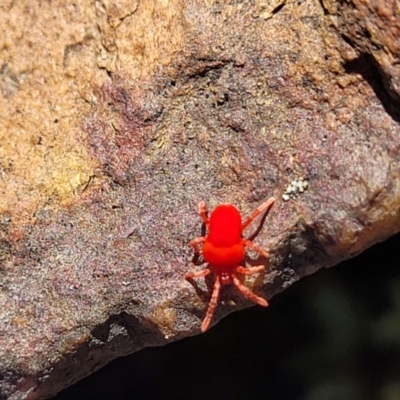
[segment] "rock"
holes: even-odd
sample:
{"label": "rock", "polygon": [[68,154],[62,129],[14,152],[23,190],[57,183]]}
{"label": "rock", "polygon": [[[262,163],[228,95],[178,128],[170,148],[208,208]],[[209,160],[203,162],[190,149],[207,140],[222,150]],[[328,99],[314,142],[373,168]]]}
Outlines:
{"label": "rock", "polygon": [[[400,21],[399,16],[398,3],[394,0],[365,1],[355,0],[344,2],[340,5],[333,1],[323,1],[325,9],[332,17],[333,21],[344,40],[350,43],[352,47],[356,48],[359,54],[370,57],[368,63],[374,63],[382,77],[383,83],[388,92],[398,104],[400,100]],[[347,56],[343,54],[344,59]]]}
{"label": "rock", "polygon": [[[212,207],[223,202],[232,202],[246,215],[271,195],[278,199],[255,242],[272,253],[270,272],[246,283],[267,299],[287,288],[302,277],[355,255],[400,230],[400,115],[396,101],[396,72],[380,61],[399,51],[394,45],[375,49],[372,38],[354,35],[367,23],[353,10],[366,8],[365,3],[305,2],[236,3],[168,2],[125,2],[61,2],[26,4],[8,1],[0,7],[1,50],[0,207],[0,399],[46,399],[112,360],[147,346],[162,345],[198,332],[208,298],[207,283],[199,282],[198,292],[182,278],[187,271],[200,267],[189,263],[193,255],[188,242],[202,231],[196,211],[198,202],[204,200]],[[230,312],[251,305],[228,286],[221,296],[231,304],[219,305],[214,323]],[[379,16],[388,15],[381,4],[372,10]],[[367,28],[380,27],[376,19],[370,18]],[[359,25],[349,28],[347,17]],[[388,16],[394,27],[399,21]]]}

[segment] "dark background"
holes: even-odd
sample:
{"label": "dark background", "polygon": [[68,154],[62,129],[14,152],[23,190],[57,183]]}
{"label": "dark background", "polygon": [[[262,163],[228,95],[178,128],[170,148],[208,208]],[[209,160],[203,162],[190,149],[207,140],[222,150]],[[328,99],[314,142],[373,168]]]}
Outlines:
{"label": "dark background", "polygon": [[357,257],[303,279],[287,290],[271,299],[269,308],[255,307],[230,315],[205,334],[182,340],[164,347],[145,349],[128,357],[115,360],[98,372],[60,393],[52,400],[97,399],[101,400],[144,399],[252,399],[287,400],[400,400],[400,234],[383,243],[379,244]]}

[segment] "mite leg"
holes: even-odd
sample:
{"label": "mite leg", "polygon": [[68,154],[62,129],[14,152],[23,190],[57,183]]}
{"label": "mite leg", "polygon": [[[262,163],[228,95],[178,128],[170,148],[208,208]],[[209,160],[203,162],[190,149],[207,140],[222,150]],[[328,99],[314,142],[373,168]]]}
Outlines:
{"label": "mite leg", "polygon": [[196,278],[204,277],[210,274],[211,272],[211,270],[207,268],[206,269],[194,272],[190,272],[185,274],[185,278],[186,280]]}
{"label": "mite leg", "polygon": [[202,236],[194,239],[189,242],[189,244],[193,249],[196,254],[200,253],[200,244],[204,242],[205,241],[205,237]]}
{"label": "mite leg", "polygon": [[258,296],[240,282],[240,281],[237,277],[233,275],[232,280],[234,284],[237,288],[245,297],[253,302],[258,304],[264,307],[268,307],[268,301],[263,298]]}
{"label": "mite leg", "polygon": [[258,266],[248,267],[248,268],[240,266],[236,268],[236,272],[245,275],[250,275],[254,274],[259,273],[265,270],[265,266],[263,265]]}
{"label": "mite leg", "polygon": [[220,277],[216,273],[215,277],[215,281],[212,295],[206,313],[206,315],[202,323],[201,327],[201,331],[204,332],[209,328],[217,306],[219,298],[221,286]]}
{"label": "mite leg", "polygon": [[252,242],[253,241],[248,240],[244,240],[244,245],[254,250],[260,254],[264,257],[268,259],[269,259],[269,253],[264,250],[260,247]]}
{"label": "mite leg", "polygon": [[255,210],[253,212],[242,224],[242,231],[249,225],[250,225],[253,220],[260,214],[265,211],[266,211],[266,216],[268,213],[275,201],[275,197],[274,199],[273,197],[268,200],[262,204]]}
{"label": "mite leg", "polygon": [[202,202],[199,203],[198,208],[198,213],[201,218],[202,219],[204,224],[208,227],[209,225],[208,213],[208,209],[206,203],[202,201]]}

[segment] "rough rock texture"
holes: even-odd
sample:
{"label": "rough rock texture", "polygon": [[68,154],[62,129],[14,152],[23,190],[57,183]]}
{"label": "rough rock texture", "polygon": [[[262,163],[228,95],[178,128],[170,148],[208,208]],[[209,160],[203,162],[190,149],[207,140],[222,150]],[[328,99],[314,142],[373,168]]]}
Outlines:
{"label": "rough rock texture", "polygon": [[[388,92],[398,103],[400,100],[400,3],[396,0],[359,0],[345,1],[340,4],[330,0],[321,0],[326,12],[332,15],[332,21],[342,35],[343,39],[347,41],[354,46],[362,53],[371,57],[381,74],[383,81]],[[342,54],[345,59],[346,55]]]}
{"label": "rough rock texture", "polygon": [[[272,252],[269,274],[245,282],[259,294],[270,298],[305,275],[349,257],[400,230],[400,117],[398,101],[398,42],[399,10],[380,3],[317,1],[292,2],[136,1],[16,2],[9,0],[0,4],[0,115],[0,399],[30,399],[47,398],[115,358],[147,346],[164,344],[198,332],[208,298],[209,280],[194,288],[183,279],[184,272],[198,267],[189,264],[192,254],[187,242],[201,231],[196,209],[199,201],[206,200],[211,207],[229,200],[246,214],[271,195],[279,199],[255,241]],[[215,322],[229,312],[250,305],[231,287],[224,288]]]}

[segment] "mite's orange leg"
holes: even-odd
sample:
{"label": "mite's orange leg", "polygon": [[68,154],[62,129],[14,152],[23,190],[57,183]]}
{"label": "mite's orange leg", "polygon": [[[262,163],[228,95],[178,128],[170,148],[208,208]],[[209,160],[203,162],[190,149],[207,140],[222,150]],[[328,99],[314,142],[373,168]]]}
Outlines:
{"label": "mite's orange leg", "polygon": [[211,272],[211,270],[207,268],[206,269],[194,272],[190,272],[185,274],[185,279],[189,279],[196,278],[204,277],[210,274]]}
{"label": "mite's orange leg", "polygon": [[244,240],[244,245],[254,250],[260,254],[264,257],[268,259],[269,259],[269,253],[268,253],[260,247],[252,242],[253,241],[248,240]]}
{"label": "mite's orange leg", "polygon": [[213,291],[208,307],[205,318],[204,319],[201,326],[201,331],[204,332],[208,329],[210,325],[216,309],[218,303],[221,286],[220,277],[216,273]]}
{"label": "mite's orange leg", "polygon": [[206,238],[204,237],[199,237],[190,241],[189,244],[193,249],[195,253],[200,253],[200,247],[199,245],[204,242]]}
{"label": "mite's orange leg", "polygon": [[202,202],[199,203],[198,208],[198,213],[201,218],[206,226],[208,227],[209,225],[208,213],[208,209],[206,203],[202,201]]}
{"label": "mite's orange leg", "polygon": [[240,280],[234,275],[233,274],[232,279],[232,280],[234,284],[237,288],[243,295],[244,296],[255,303],[256,303],[264,307],[268,307],[268,301],[263,298],[258,296],[240,282]]}
{"label": "mite's orange leg", "polygon": [[250,275],[254,274],[259,273],[265,270],[265,266],[263,265],[259,265],[261,266],[255,266],[246,268],[241,266],[240,266],[236,268],[236,272],[245,275]]}
{"label": "mite's orange leg", "polygon": [[248,225],[252,224],[251,223],[257,216],[265,211],[268,213],[275,201],[275,197],[274,199],[273,197],[268,200],[262,204],[255,210],[253,212],[242,224],[242,232]]}

